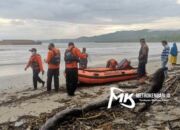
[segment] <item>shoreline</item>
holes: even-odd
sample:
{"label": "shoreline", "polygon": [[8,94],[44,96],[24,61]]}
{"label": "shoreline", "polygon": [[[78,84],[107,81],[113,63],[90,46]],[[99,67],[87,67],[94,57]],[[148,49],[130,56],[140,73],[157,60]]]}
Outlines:
{"label": "shoreline", "polygon": [[[21,90],[29,88],[32,88],[32,72],[30,67],[29,70],[26,72],[25,73],[23,69],[20,74],[14,74],[9,76],[9,75],[4,76],[0,76],[0,82],[3,84],[0,84],[0,90],[3,91],[7,91],[14,92],[12,91],[16,92],[17,90]],[[157,68],[160,67],[160,62],[156,59],[154,60],[149,60],[148,64],[147,65],[147,70],[148,74],[152,74],[154,72],[154,68],[153,67]],[[64,69],[61,69],[64,68],[64,65],[59,68],[61,68],[60,70],[60,87],[65,85]],[[46,81],[47,78],[46,73],[43,75],[40,74],[40,77]],[[101,63],[99,64],[94,65],[91,67],[96,67],[105,66],[105,65]],[[132,66],[137,67],[137,62],[133,62],[132,65]],[[21,65],[21,67],[25,67],[23,66]],[[40,85],[39,86],[40,88]]]}

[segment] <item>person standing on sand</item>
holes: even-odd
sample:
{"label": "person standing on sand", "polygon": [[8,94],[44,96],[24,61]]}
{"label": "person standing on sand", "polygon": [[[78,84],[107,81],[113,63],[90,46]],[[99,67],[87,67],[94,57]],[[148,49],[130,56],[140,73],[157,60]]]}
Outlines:
{"label": "person standing on sand", "polygon": [[145,39],[140,39],[141,48],[140,49],[138,59],[139,60],[138,67],[138,77],[141,78],[145,76],[146,76],[146,66],[148,59],[148,55],[149,49],[147,44],[146,43]]}
{"label": "person standing on sand", "polygon": [[168,76],[166,67],[167,68],[169,67],[167,67],[169,52],[170,52],[170,48],[167,42],[168,41],[163,40],[165,41],[162,41],[162,44],[164,48],[161,54],[161,64],[163,69],[164,67],[165,71],[165,78],[169,77]]}
{"label": "person standing on sand", "polygon": [[82,51],[82,53],[87,55],[87,56],[86,58],[80,58],[79,67],[81,69],[86,69],[87,67],[88,61],[87,57],[88,57],[88,55],[86,52],[86,48],[83,48]]}
{"label": "person standing on sand", "polygon": [[176,65],[177,61],[178,49],[176,43],[173,43],[173,45],[170,51],[170,62],[172,66]]}
{"label": "person standing on sand", "polygon": [[39,73],[42,72],[43,75],[44,73],[44,71],[42,63],[41,57],[38,53],[37,55],[37,51],[36,48],[33,48],[29,50],[32,54],[30,58],[28,63],[27,64],[25,68],[25,72],[30,66],[32,68],[33,72],[33,80],[34,90],[38,89],[37,88],[37,82],[42,83],[42,87],[44,87],[45,82],[39,77]]}
{"label": "person standing on sand", "polygon": [[79,58],[87,58],[87,54],[80,53],[82,52],[76,47],[75,46],[73,42],[70,42],[68,45],[68,47],[65,52],[64,56],[65,64],[65,70],[66,80],[66,84],[67,92],[69,96],[74,96],[74,93],[77,87],[78,81],[78,66]]}
{"label": "person standing on sand", "polygon": [[54,78],[54,83],[55,91],[58,92],[59,90],[59,73],[60,63],[60,59],[61,55],[60,54],[60,50],[58,48],[57,49],[53,43],[50,43],[48,47],[49,51],[47,55],[47,59],[46,57],[45,61],[48,65],[47,80],[47,91],[50,92],[51,90],[52,79]]}

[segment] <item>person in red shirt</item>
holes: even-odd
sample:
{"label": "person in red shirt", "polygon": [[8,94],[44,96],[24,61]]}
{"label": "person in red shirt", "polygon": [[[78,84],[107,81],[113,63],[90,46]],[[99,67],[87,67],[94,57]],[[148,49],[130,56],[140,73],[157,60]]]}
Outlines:
{"label": "person in red shirt", "polygon": [[37,51],[36,48],[32,48],[31,50],[28,50],[32,52],[32,56],[30,57],[29,61],[26,66],[25,68],[25,72],[30,66],[32,68],[33,72],[33,82],[34,88],[36,91],[37,87],[37,82],[42,83],[42,86],[44,86],[45,82],[39,77],[39,73],[42,72],[43,75],[44,73],[43,65],[42,62],[41,57],[38,53],[37,55]]}
{"label": "person in red shirt", "polygon": [[79,58],[87,58],[87,54],[80,53],[82,52],[76,47],[75,46],[73,42],[70,42],[68,45],[68,47],[65,52],[64,58],[65,62],[65,67],[66,67],[65,71],[66,75],[66,84],[67,92],[69,96],[73,96],[75,91],[77,87],[78,81],[78,66]]}
{"label": "person in red shirt", "polygon": [[49,51],[47,55],[47,57],[45,61],[48,65],[47,80],[47,91],[50,92],[51,90],[52,78],[54,78],[54,83],[55,91],[58,92],[59,88],[59,76],[60,60],[60,50],[58,48],[57,49],[53,43],[50,43],[48,47]]}

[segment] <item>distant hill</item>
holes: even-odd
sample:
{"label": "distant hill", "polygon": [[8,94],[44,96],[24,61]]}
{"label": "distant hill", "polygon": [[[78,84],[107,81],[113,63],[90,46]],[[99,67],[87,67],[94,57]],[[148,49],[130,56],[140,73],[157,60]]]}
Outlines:
{"label": "distant hill", "polygon": [[149,42],[158,42],[164,40],[171,41],[175,41],[180,42],[180,30],[169,30],[157,31],[145,29],[146,30],[132,31],[119,31],[112,33],[105,34],[97,36],[87,37],[80,37],[76,39],[54,39],[43,41],[41,42],[67,42],[71,41],[76,42],[138,42],[140,38],[144,38]]}
{"label": "distant hill", "polygon": [[0,40],[0,45],[41,45],[41,42],[40,41],[26,40],[2,40],[1,42]]}

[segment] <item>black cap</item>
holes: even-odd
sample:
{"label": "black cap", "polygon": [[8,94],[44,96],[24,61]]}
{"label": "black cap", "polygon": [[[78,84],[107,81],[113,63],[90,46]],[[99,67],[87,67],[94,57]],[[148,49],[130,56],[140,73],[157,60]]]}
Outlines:
{"label": "black cap", "polygon": [[55,47],[54,43],[49,43],[49,46],[54,47]]}
{"label": "black cap", "polygon": [[32,52],[37,52],[37,49],[35,48],[33,48],[28,51]]}
{"label": "black cap", "polygon": [[140,42],[145,43],[145,39],[143,37],[142,39],[141,37]]}
{"label": "black cap", "polygon": [[68,46],[74,46],[74,43],[73,42],[69,42]]}

